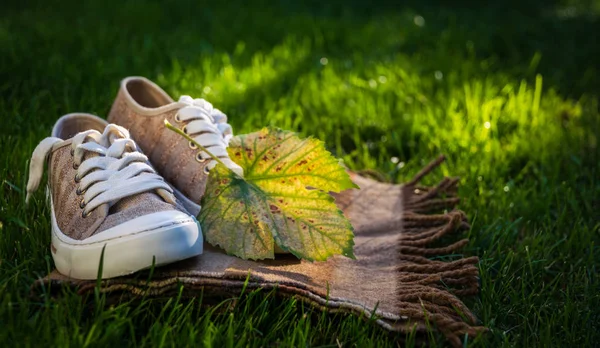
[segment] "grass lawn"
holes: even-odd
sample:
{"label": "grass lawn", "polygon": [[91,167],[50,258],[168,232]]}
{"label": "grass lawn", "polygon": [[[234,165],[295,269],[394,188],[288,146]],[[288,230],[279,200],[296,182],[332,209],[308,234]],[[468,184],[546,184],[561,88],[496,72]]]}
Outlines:
{"label": "grass lawn", "polygon": [[[247,133],[269,124],[319,138],[352,169],[376,169],[396,183],[407,179],[442,152],[449,160],[428,182],[435,183],[442,175],[461,176],[461,206],[473,223],[464,255],[481,257],[481,295],[466,301],[490,332],[482,338],[469,337],[464,343],[479,346],[585,346],[600,344],[600,103],[600,0],[506,1],[502,4],[484,5],[477,1],[409,1],[393,6],[381,1],[225,1],[200,4],[194,1],[10,1],[0,4],[0,341],[9,346],[199,345],[212,346],[396,346],[404,336],[390,335],[356,317],[326,315],[303,307],[300,303],[255,293],[245,296],[233,308],[230,300],[208,308],[205,301],[173,298],[109,304],[99,295],[85,300],[70,292],[56,299],[33,300],[29,295],[29,284],[53,268],[50,252],[50,212],[41,189],[28,207],[24,203],[29,158],[36,144],[49,134],[56,119],[67,112],[84,111],[106,116],[121,77],[143,74],[160,84],[175,98],[182,94],[204,97],[227,114],[237,133]],[[435,333],[430,340],[435,347],[447,344]],[[410,335],[405,346],[415,345]]]}

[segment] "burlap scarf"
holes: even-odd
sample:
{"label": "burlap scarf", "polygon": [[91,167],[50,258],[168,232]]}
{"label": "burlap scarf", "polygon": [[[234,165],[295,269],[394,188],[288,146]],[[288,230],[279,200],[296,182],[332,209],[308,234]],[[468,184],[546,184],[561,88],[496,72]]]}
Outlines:
{"label": "burlap scarf", "polygon": [[[455,346],[460,346],[465,334],[474,335],[486,329],[476,326],[476,318],[457,296],[473,295],[478,292],[478,257],[459,258],[452,261],[442,261],[433,257],[455,253],[468,242],[466,238],[449,244],[446,237],[470,229],[464,213],[454,209],[458,201],[456,194],[457,179],[445,178],[436,187],[423,187],[418,185],[419,180],[443,161],[442,156],[421,171],[414,179],[403,185],[382,183],[354,173],[351,178],[360,186],[361,190],[349,190],[336,195],[336,202],[355,227],[355,260],[342,257],[334,257],[325,262],[303,262],[290,255],[278,256],[275,260],[249,261],[230,256],[218,249],[206,245],[202,256],[155,269],[151,280],[145,277],[130,276],[101,281],[100,291],[115,296],[164,296],[176,292],[181,283],[189,296],[201,293],[205,296],[238,296],[243,289],[275,289],[278,295],[295,297],[313,306],[332,312],[348,312],[370,318],[384,329],[392,331],[425,333],[428,327],[439,330]],[[68,278],[55,271],[34,284],[33,291],[48,291],[47,287],[70,286],[82,295],[94,291],[97,281],[80,281]]]}

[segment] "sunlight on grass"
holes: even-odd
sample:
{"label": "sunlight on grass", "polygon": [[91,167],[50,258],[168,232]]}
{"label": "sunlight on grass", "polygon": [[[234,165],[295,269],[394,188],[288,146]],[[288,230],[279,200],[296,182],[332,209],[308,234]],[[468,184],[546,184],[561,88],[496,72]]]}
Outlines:
{"label": "sunlight on grass", "polygon": [[[53,267],[49,249],[49,209],[42,194],[36,195],[29,206],[23,205],[28,160],[37,141],[47,136],[57,117],[68,112],[83,111],[106,115],[122,77],[141,74],[155,80],[175,98],[182,94],[205,98],[227,114],[236,133],[248,133],[269,125],[318,137],[351,169],[375,169],[390,181],[403,182],[442,152],[449,161],[428,180],[435,181],[442,175],[461,175],[460,208],[466,211],[472,224],[465,255],[481,257],[481,295],[466,302],[491,332],[482,338],[468,338],[468,342],[488,346],[585,346],[599,341],[600,284],[596,270],[600,261],[598,213],[600,190],[598,135],[600,130],[598,44],[598,2],[581,0],[486,3],[469,2],[469,6],[450,6],[438,1],[411,1],[394,5],[357,2],[250,2],[211,3],[200,8],[196,1],[180,1],[176,7],[163,3],[70,1],[30,4],[8,3],[0,17],[0,112],[4,122],[0,130],[0,274],[0,342],[81,346],[85,344],[175,345],[238,346],[338,346],[395,346],[399,337],[410,347],[416,346],[415,335],[391,336],[357,318],[340,315],[330,316],[306,308],[294,300],[281,301],[252,292],[236,302],[209,303],[202,298],[186,302],[174,294],[163,299],[109,304],[68,293],[58,299],[30,299],[29,285]],[[441,346],[445,342],[435,333],[431,346]]]}
{"label": "sunlight on grass", "polygon": [[[467,162],[477,161],[477,174],[486,176],[514,174],[530,161],[547,161],[561,151],[566,134],[584,146],[586,134],[580,121],[582,106],[580,102],[562,98],[551,88],[544,89],[543,78],[539,73],[532,82],[517,80],[501,72],[473,71],[478,61],[463,61],[452,70],[425,75],[419,72],[424,69],[409,56],[396,54],[393,60],[360,60],[327,58],[327,65],[321,64],[320,48],[308,39],[295,39],[290,37],[267,53],[258,52],[251,57],[249,66],[235,66],[229,56],[203,58],[186,68],[174,61],[171,72],[158,75],[160,84],[171,86],[172,95],[187,94],[205,98],[228,114],[239,133],[251,132],[267,124],[322,138],[352,168],[376,168],[389,172],[395,171],[391,157],[399,158],[404,162],[411,159],[411,154],[425,150],[429,156],[444,153]],[[236,53],[242,53],[244,44],[238,43]],[[493,163],[505,163],[501,168]]]}

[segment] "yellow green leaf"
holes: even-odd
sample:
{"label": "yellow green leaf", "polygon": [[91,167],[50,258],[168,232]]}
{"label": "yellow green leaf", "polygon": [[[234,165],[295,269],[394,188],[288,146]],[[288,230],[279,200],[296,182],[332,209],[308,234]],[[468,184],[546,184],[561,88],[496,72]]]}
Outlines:
{"label": "yellow green leaf", "polygon": [[258,132],[233,138],[228,149],[231,159],[244,168],[244,178],[240,178],[220,163],[210,173],[199,219],[208,242],[220,246],[229,253],[245,258],[257,259],[274,258],[274,242],[283,249],[289,251],[298,257],[310,260],[324,260],[337,253],[353,258],[353,228],[327,192],[339,192],[345,189],[357,187],[340,164],[325,148],[323,142],[313,138],[301,139],[293,133],[276,129],[266,128]]}

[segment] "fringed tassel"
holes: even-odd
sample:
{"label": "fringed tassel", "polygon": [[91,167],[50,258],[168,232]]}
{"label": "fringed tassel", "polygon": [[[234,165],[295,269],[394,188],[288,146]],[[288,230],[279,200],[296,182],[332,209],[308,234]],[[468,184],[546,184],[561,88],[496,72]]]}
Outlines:
{"label": "fringed tassel", "polygon": [[[477,257],[469,257],[447,262],[428,259],[427,257],[453,254],[468,243],[468,239],[462,239],[449,245],[436,248],[431,245],[447,235],[460,233],[470,229],[466,216],[463,212],[454,209],[459,202],[457,191],[458,178],[445,178],[435,187],[418,186],[419,181],[441,164],[446,159],[441,156],[428,165],[403,187],[404,210],[402,234],[399,240],[399,256],[398,279],[401,285],[398,295],[398,304],[401,314],[415,320],[422,320],[434,326],[447,337],[452,345],[457,347],[462,346],[462,339],[465,334],[474,336],[486,330],[482,327],[476,326],[477,320],[470,311],[456,296],[475,295],[479,290]],[[434,214],[435,211],[451,210],[441,214]]]}

